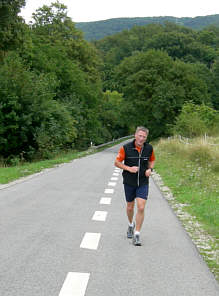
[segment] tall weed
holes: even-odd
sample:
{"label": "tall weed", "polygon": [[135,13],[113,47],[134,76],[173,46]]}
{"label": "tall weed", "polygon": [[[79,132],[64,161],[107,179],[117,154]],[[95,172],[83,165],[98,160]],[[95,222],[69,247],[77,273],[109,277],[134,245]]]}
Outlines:
{"label": "tall weed", "polygon": [[208,167],[212,162],[214,158],[213,155],[212,150],[208,145],[202,144],[199,144],[189,147],[189,150],[187,147],[187,151],[186,155],[190,160],[195,162],[201,166],[202,167]]}

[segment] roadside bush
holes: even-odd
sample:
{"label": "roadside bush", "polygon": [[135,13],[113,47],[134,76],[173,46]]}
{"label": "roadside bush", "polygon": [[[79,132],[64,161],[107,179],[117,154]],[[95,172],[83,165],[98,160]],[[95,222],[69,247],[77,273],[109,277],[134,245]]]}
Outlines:
{"label": "roadside bush", "polygon": [[12,166],[16,166],[20,164],[20,158],[17,156],[12,156],[14,155],[10,156],[7,160],[6,158],[6,165]]}
{"label": "roadside bush", "polygon": [[181,112],[177,118],[176,117],[176,122],[174,126],[172,126],[172,133],[181,135],[189,138],[196,137],[203,135],[207,132],[210,136],[218,132],[219,112],[215,110],[210,107],[203,104],[201,105],[196,105],[191,102],[184,104]]}
{"label": "roadside bush", "polygon": [[37,127],[34,135],[37,146],[37,156],[41,158],[50,158],[53,152],[57,152],[63,149],[68,148],[72,148],[73,141],[76,136],[76,130],[74,127],[74,121],[64,106],[55,101],[51,101],[47,106],[47,112],[43,114],[45,116],[42,121],[40,126]]}

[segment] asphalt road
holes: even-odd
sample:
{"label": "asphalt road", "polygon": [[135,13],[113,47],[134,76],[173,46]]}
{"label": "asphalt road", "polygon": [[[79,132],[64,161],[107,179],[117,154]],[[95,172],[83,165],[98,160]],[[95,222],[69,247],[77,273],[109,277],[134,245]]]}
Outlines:
{"label": "asphalt road", "polygon": [[[133,247],[131,240],[126,239],[127,222],[121,172],[116,176],[114,161],[119,145],[104,151],[79,159],[7,188],[0,190],[0,296],[105,296],[128,295],[143,296],[219,296],[219,286],[192,242],[151,178],[149,199],[147,203],[145,220],[141,233],[142,247]],[[83,238],[91,233],[98,236],[99,240],[95,241],[96,247],[90,245]],[[105,215],[105,221],[92,220],[95,211],[101,211],[95,214],[101,219],[101,213]],[[100,204],[100,199],[104,197],[112,200],[110,204]],[[106,189],[113,189],[114,193],[104,193]]]}

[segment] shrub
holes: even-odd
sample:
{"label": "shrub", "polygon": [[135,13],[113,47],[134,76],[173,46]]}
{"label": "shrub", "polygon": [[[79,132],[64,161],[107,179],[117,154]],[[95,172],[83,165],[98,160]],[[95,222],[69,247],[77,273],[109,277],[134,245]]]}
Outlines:
{"label": "shrub", "polygon": [[219,112],[215,110],[210,107],[203,104],[201,105],[196,105],[190,102],[183,105],[182,111],[176,119],[176,124],[172,128],[172,132],[175,134],[180,134],[186,137],[197,137],[205,134],[206,133],[210,134],[218,133],[217,127],[219,120]]}

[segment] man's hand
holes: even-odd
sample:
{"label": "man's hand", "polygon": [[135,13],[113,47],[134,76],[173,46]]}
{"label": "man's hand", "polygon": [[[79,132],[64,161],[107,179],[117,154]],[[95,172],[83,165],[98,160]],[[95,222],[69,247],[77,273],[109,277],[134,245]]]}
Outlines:
{"label": "man's hand", "polygon": [[139,167],[135,166],[131,167],[129,167],[128,171],[131,173],[137,173],[139,169]]}
{"label": "man's hand", "polygon": [[151,169],[147,169],[145,172],[146,177],[149,177],[151,174]]}

